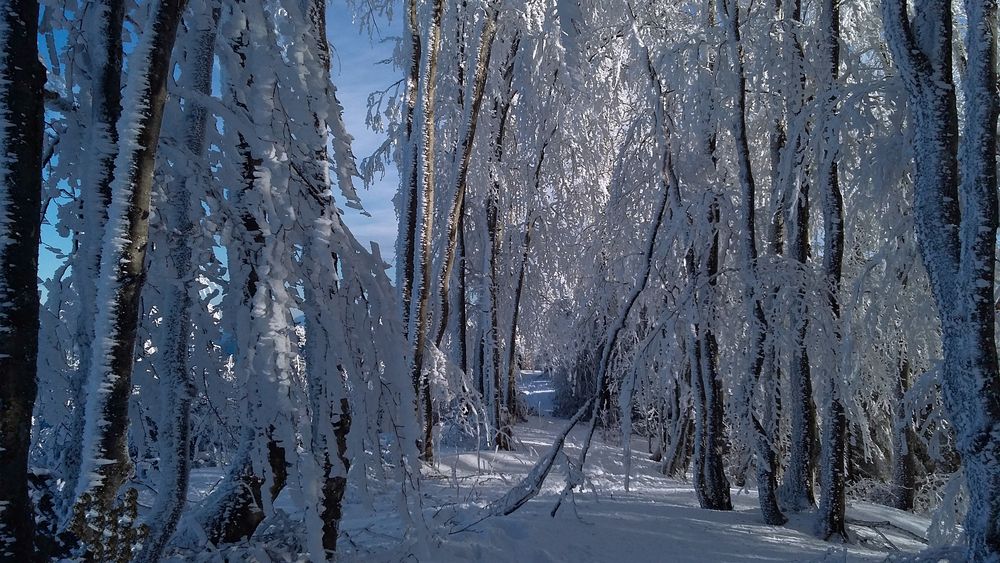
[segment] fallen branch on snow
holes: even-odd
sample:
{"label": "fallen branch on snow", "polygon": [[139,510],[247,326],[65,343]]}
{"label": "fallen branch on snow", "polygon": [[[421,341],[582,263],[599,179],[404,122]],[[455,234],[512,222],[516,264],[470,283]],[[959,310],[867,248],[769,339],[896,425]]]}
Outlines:
{"label": "fallen branch on snow", "polygon": [[872,521],[848,519],[846,522],[847,524],[866,527],[874,529],[878,531],[879,528],[890,528],[902,533],[907,536],[926,545],[929,544],[929,540],[911,531],[897,525],[889,521]]}
{"label": "fallen branch on snow", "polygon": [[549,451],[539,460],[528,474],[513,488],[505,495],[486,506],[481,512],[479,518],[457,530],[453,530],[448,534],[456,534],[467,530],[492,516],[505,516],[514,512],[538,494],[570,432],[589,411],[590,404],[595,400],[593,398],[585,402],[557,437]]}

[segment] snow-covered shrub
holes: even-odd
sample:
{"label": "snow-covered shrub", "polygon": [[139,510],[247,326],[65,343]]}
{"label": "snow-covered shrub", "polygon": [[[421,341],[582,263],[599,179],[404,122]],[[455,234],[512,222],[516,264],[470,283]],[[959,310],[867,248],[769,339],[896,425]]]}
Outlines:
{"label": "snow-covered shrub", "polygon": [[440,407],[441,420],[439,427],[438,443],[443,446],[475,449],[489,446],[489,441],[493,434],[489,424],[489,418],[486,407],[482,402],[477,400],[472,393],[458,395],[446,405]]}
{"label": "snow-covered shrub", "polygon": [[955,545],[963,543],[965,534],[962,526],[968,507],[968,493],[964,476],[961,471],[948,475],[933,474],[918,491],[915,501],[918,507],[933,508],[928,536],[931,546],[938,547]]}
{"label": "snow-covered shrub", "polygon": [[865,477],[849,482],[846,489],[846,495],[849,499],[869,502],[884,505],[891,506],[893,498],[893,488],[891,484],[883,480],[870,478]]}

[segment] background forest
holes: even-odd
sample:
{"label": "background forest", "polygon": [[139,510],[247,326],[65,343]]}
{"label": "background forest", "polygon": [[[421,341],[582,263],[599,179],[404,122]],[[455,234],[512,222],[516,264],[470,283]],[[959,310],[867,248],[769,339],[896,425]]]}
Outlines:
{"label": "background forest", "polygon": [[[656,504],[656,484],[684,485],[699,509],[737,513],[758,535],[799,533],[866,555],[899,550],[884,530],[903,531],[934,559],[1000,562],[1000,376],[996,352],[997,112],[997,6],[995,0],[771,0],[359,0],[331,5],[318,0],[0,0],[0,559],[24,561],[295,560],[521,559],[515,540],[468,540],[545,499],[573,505],[584,489]],[[336,45],[373,49],[392,51],[380,72],[396,78],[367,95],[367,114],[346,116],[333,78]],[[395,250],[357,241],[339,205],[366,216],[364,189],[399,176],[394,215],[373,219],[399,226]],[[382,145],[356,158],[347,125],[362,120]],[[570,519],[571,536],[532,543],[586,541]],[[534,402],[536,384],[552,392],[551,405]],[[850,514],[890,506],[877,521]]]}

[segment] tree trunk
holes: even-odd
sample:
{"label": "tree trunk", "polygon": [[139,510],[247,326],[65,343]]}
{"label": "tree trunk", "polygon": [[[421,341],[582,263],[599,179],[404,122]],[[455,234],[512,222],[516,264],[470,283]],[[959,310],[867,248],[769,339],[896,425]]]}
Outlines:
{"label": "tree trunk", "polygon": [[766,354],[764,338],[767,326],[760,297],[757,270],[757,250],[755,216],[756,187],[752,168],[746,122],[746,80],[744,70],[738,5],[728,0],[719,0],[719,11],[725,15],[730,62],[733,66],[736,84],[734,95],[734,105],[735,117],[733,131],[738,161],[738,174],[742,192],[744,241],[743,246],[746,286],[746,298],[750,300],[748,319],[750,326],[750,344],[754,356],[749,387],[752,391],[744,398],[749,404],[745,406],[753,429],[756,454],[758,496],[762,514],[769,525],[781,525],[788,521],[777,504],[774,451],[765,429],[754,411],[754,391],[759,387]]}
{"label": "tree trunk", "polygon": [[488,295],[487,304],[488,328],[484,328],[480,358],[482,372],[486,373],[486,351],[490,352],[491,381],[482,383],[490,386],[491,409],[495,428],[495,445],[504,450],[511,449],[512,429],[501,416],[502,398],[498,311],[499,301],[499,268],[497,263],[502,243],[499,219],[499,200],[502,190],[501,167],[504,160],[507,126],[513,97],[512,82],[514,56],[519,48],[519,40],[516,35],[512,40],[505,69],[506,91],[494,101],[492,115],[497,125],[497,133],[491,144],[490,185],[485,208],[487,233],[484,266],[484,293]]}
{"label": "tree trunk", "polygon": [[[1000,381],[995,330],[996,312],[993,302],[995,287],[996,238],[998,226],[997,175],[996,169],[998,104],[997,87],[997,3],[990,0],[966,0],[964,4],[968,23],[966,40],[968,59],[963,87],[965,92],[964,121],[966,125],[961,156],[962,171],[960,193],[962,207],[960,276],[963,318],[960,325],[949,322],[945,330],[945,397],[957,431],[957,440],[971,497],[965,525],[969,540],[969,560],[1000,561]],[[948,361],[949,347],[968,355],[954,364]],[[949,300],[955,305],[954,296],[935,292],[941,310]],[[940,224],[932,218],[917,217],[918,234],[930,229],[924,219]],[[921,189],[917,199],[921,216],[927,209],[921,205],[927,193]]]}
{"label": "tree trunk", "polygon": [[[196,226],[191,219],[201,213],[200,205],[207,178],[202,171],[207,169],[205,136],[208,119],[207,109],[195,99],[185,100],[183,139],[185,154],[188,160],[187,169],[177,171],[177,177],[169,188],[170,204],[163,214],[167,229],[169,260],[174,282],[166,293],[162,308],[165,339],[162,350],[165,365],[160,371],[160,385],[163,390],[163,417],[159,422],[160,479],[158,496],[146,520],[151,531],[135,561],[152,563],[160,559],[175,530],[186,504],[191,465],[190,412],[195,391],[188,360],[192,330],[190,314],[193,303],[194,269],[190,237]],[[212,68],[221,6],[219,0],[206,0],[191,12],[182,41],[183,71],[181,77],[183,88],[208,96],[211,92]]]}
{"label": "tree trunk", "polygon": [[[235,457],[231,469],[222,482],[203,503],[196,518],[212,544],[234,543],[250,537],[265,517],[264,507],[274,501],[287,482],[288,473],[284,446],[274,438],[274,428],[258,429],[247,425],[241,437],[241,449]],[[258,273],[258,261],[263,260],[267,243],[257,218],[244,202],[245,196],[236,194],[234,216],[229,219],[234,223],[235,243],[229,254],[229,271],[233,303],[223,303],[224,310],[234,312],[239,318],[235,320],[234,337],[238,346],[235,359],[235,370],[239,373],[248,373],[250,378],[261,376],[255,372],[252,351],[247,349],[263,329],[256,325],[265,325],[270,321],[266,315],[256,316],[253,311],[257,302],[262,300],[258,293],[266,291]],[[258,189],[255,180],[260,160],[253,157],[243,135],[239,134],[241,142],[238,151],[243,161],[242,171],[244,184],[240,187],[244,192]],[[256,473],[254,464],[255,450],[266,444],[266,469],[270,476],[269,480]],[[266,503],[263,488],[265,482],[270,482]]]}
{"label": "tree trunk", "polygon": [[487,200],[487,243],[490,247],[488,251],[488,301],[490,324],[488,331],[490,357],[491,389],[490,397],[495,429],[495,448],[508,451],[512,449],[512,433],[508,417],[503,417],[502,406],[501,354],[499,346],[498,298],[499,294],[498,281],[499,272],[498,257],[500,251],[501,235],[499,231],[498,210],[499,185],[495,182]]}
{"label": "tree trunk", "polygon": [[166,96],[166,84],[170,71],[171,52],[186,0],[160,0],[150,16],[150,22],[130,56],[128,81],[123,98],[123,106],[127,108],[118,123],[119,144],[107,231],[104,238],[101,266],[101,280],[97,300],[99,313],[95,325],[95,334],[106,335],[97,342],[88,379],[84,444],[80,475],[86,477],[77,484],[76,507],[107,513],[132,469],[127,447],[128,429],[128,407],[141,293],[145,275],[145,257],[155,156]]}
{"label": "tree trunk", "polygon": [[42,150],[44,134],[43,90],[46,72],[38,57],[38,2],[33,0],[10,0],[0,14],[0,121],[0,238],[0,339],[0,500],[0,555],[13,560],[30,561],[34,558],[34,509],[28,495],[28,461],[33,408],[37,392],[36,370],[39,326],[38,259],[40,236]]}
{"label": "tree trunk", "polygon": [[694,427],[694,419],[690,404],[684,404],[674,425],[674,430],[670,446],[665,452],[660,471],[665,475],[680,479],[686,478],[688,469],[691,464]]}
{"label": "tree trunk", "polygon": [[341,399],[339,407],[339,416],[333,426],[333,434],[336,444],[335,456],[327,452],[327,457],[330,461],[323,466],[322,505],[321,519],[323,523],[322,534],[322,545],[328,557],[333,557],[336,552],[337,543],[343,511],[342,507],[348,480],[347,475],[351,464],[347,452],[347,440],[351,424],[351,412],[347,397]]}
{"label": "tree trunk", "polygon": [[965,524],[970,562],[1000,561],[1000,430],[1000,380],[995,339],[994,268],[997,224],[996,131],[997,118],[996,31],[997,7],[993,1],[966,0],[968,62],[965,74],[965,130],[962,135],[961,186],[958,171],[958,118],[952,74],[952,3],[935,0],[918,1],[915,8],[919,16],[911,25],[905,1],[884,0],[883,12],[886,36],[909,97],[914,135],[914,214],[917,238],[940,315],[944,356],[941,378],[946,407],[956,430],[956,446],[961,455],[970,498]]}
{"label": "tree trunk", "polygon": [[[788,460],[781,492],[782,499],[788,510],[795,511],[811,508],[815,504],[813,488],[813,462],[817,429],[815,409],[812,398],[812,383],[806,339],[808,327],[808,316],[804,291],[799,291],[794,331],[793,351],[789,369],[789,396],[787,401],[792,437],[789,447]],[[803,181],[798,187],[797,198],[793,192],[788,227],[788,257],[804,266],[809,258],[809,184]],[[791,118],[798,118],[804,110],[806,76],[800,71],[787,82]],[[783,50],[791,68],[802,68],[804,56],[800,40],[793,30],[784,41]],[[801,21],[801,0],[792,0],[784,19],[789,29],[796,29]],[[795,136],[791,148],[792,168],[801,168],[805,143],[801,134]],[[789,173],[786,181],[793,188],[794,174]]]}
{"label": "tree trunk", "polygon": [[[209,497],[205,499],[199,512],[195,517],[200,524],[209,542],[217,546],[223,544],[234,543],[250,538],[265,517],[264,483],[265,479],[255,474],[253,466],[253,452],[259,437],[255,429],[249,428],[243,432],[241,449],[234,460],[230,471]],[[273,503],[287,482],[288,474],[285,459],[285,449],[267,436],[267,460],[272,472],[268,493],[268,503]]]}
{"label": "tree trunk", "polygon": [[[719,203],[717,194],[710,192],[705,195],[708,247],[703,253],[695,253],[693,248],[689,248],[686,258],[689,278],[695,283],[696,311],[691,344],[692,383],[695,406],[694,482],[701,508],[717,510],[732,510],[729,483],[724,473],[723,454],[727,441],[724,425],[724,393],[718,370],[718,347],[712,324],[715,319],[715,303],[720,262]],[[701,156],[718,176],[717,133],[713,115],[715,111],[714,91],[717,79],[715,52],[710,50],[706,61],[705,102],[700,110],[701,132],[704,136]],[[716,25],[716,12],[710,0],[706,4],[706,31],[712,32]]]}
{"label": "tree trunk", "polygon": [[[434,344],[440,347],[450,321],[450,306],[449,289],[455,261],[459,235],[462,226],[465,209],[465,196],[478,121],[484,95],[493,42],[496,33],[497,7],[495,3],[489,6],[481,37],[473,80],[472,105],[468,114],[464,116],[463,129],[459,150],[461,155],[456,182],[454,197],[447,220],[447,242],[445,247],[444,265],[440,274],[439,285],[441,312]],[[464,92],[460,92],[460,98],[464,96]]]}
{"label": "tree trunk", "polygon": [[829,390],[826,418],[823,427],[821,474],[822,493],[819,509],[819,535],[825,539],[835,536],[847,541],[845,488],[846,468],[847,423],[840,379],[839,345],[841,340],[839,295],[843,262],[844,238],[843,198],[839,183],[839,132],[831,123],[835,121],[837,101],[834,92],[839,75],[840,53],[840,14],[837,0],[823,0],[820,12],[820,28],[824,30],[822,48],[825,65],[821,69],[821,85],[826,88],[823,114],[824,120],[819,186],[821,191],[824,225],[824,245],[823,266],[833,327],[832,341],[835,352]]}
{"label": "tree trunk", "polygon": [[118,149],[118,121],[121,115],[122,31],[125,8],[123,0],[97,0],[90,5],[83,22],[90,40],[87,47],[92,65],[90,132],[89,144],[96,154],[89,158],[81,188],[84,231],[80,237],[79,256],[72,273],[79,303],[75,340],[78,348],[78,366],[76,375],[70,382],[70,394],[73,400],[72,416],[60,464],[65,479],[63,509],[71,507],[79,477],[85,421],[85,384],[92,361],[92,352],[95,344],[94,323],[98,312],[96,298],[97,284],[100,277],[101,243],[107,224],[115,162]]}
{"label": "tree trunk", "polygon": [[417,0],[408,0],[405,23],[409,37],[409,59],[410,66],[407,78],[404,140],[404,165],[401,170],[403,179],[401,191],[400,220],[400,233],[396,253],[403,265],[397,271],[397,284],[400,289],[402,308],[402,324],[405,338],[410,339],[412,299],[415,269],[417,226],[417,215],[419,199],[417,145],[415,135],[418,130],[415,125],[420,79],[420,65],[422,58],[422,43],[418,21]]}
{"label": "tree trunk", "polygon": [[351,407],[344,373],[357,374],[348,367],[353,362],[361,363],[358,358],[347,357],[351,352],[348,333],[342,330],[348,323],[352,279],[344,280],[340,272],[339,244],[346,234],[331,194],[330,161],[327,146],[329,142],[328,121],[340,119],[340,107],[329,107],[334,92],[330,81],[330,48],[326,37],[327,21],[325,0],[310,0],[307,10],[308,26],[305,51],[313,55],[307,62],[308,77],[303,85],[304,90],[312,93],[309,103],[312,129],[309,136],[303,135],[304,155],[300,166],[305,171],[303,205],[312,215],[311,231],[305,244],[303,285],[306,304],[304,308],[306,339],[304,353],[311,411],[311,448],[319,473],[320,486],[316,510],[307,508],[307,529],[312,532],[308,517],[314,514],[319,521],[319,538],[309,534],[310,554],[315,558],[334,558],[336,550],[344,496],[351,464],[347,449],[347,440],[351,425]]}
{"label": "tree trunk", "polygon": [[[724,423],[724,392],[718,369],[718,346],[714,331],[709,324],[702,327],[696,356],[700,369],[703,415],[703,429],[701,441],[701,471],[695,474],[695,486],[702,489],[701,507],[713,510],[732,510],[729,482],[725,475],[723,455],[727,440]],[[707,284],[702,298],[704,309],[710,321],[714,320],[714,300],[720,261],[719,226],[720,218],[718,202],[714,200],[710,203],[708,223],[711,229],[711,244],[703,264],[703,278]]]}
{"label": "tree trunk", "polygon": [[[781,257],[785,254],[784,241],[786,225],[786,200],[781,179],[781,160],[787,144],[787,124],[782,105],[782,113],[773,123],[769,141],[773,208],[769,224],[770,247],[774,257]],[[759,387],[762,392],[762,403],[761,419],[757,422],[763,427],[764,436],[778,436],[780,431],[781,410],[780,406],[782,378],[777,347],[773,341],[768,346],[764,359]],[[769,455],[764,452],[760,452],[762,456],[768,459],[772,474],[777,481],[779,450],[779,442],[772,441]],[[778,298],[780,286],[776,284],[771,287],[770,301],[767,306],[769,311]],[[775,104],[784,104],[783,89],[776,89]],[[776,7],[776,17],[780,20],[782,6],[780,0]],[[769,330],[765,325],[765,338]]]}
{"label": "tree trunk", "polygon": [[[791,436],[782,494],[783,500],[789,510],[796,511],[807,509],[814,505],[813,482],[813,454],[816,429],[808,351],[806,344],[808,324],[804,292],[799,291],[797,317],[795,321],[793,351],[789,372],[789,396],[787,402],[791,428]],[[792,259],[804,265],[808,258],[808,246],[809,186],[804,182],[800,187],[798,197],[795,202],[795,214],[789,238],[789,251]]]}
{"label": "tree trunk", "polygon": [[905,407],[905,395],[910,385],[910,365],[905,341],[901,335],[899,344],[898,377],[896,388],[893,422],[893,444],[891,495],[891,505],[896,509],[913,511],[916,481],[916,459],[914,449],[916,438],[912,421]]}
{"label": "tree trunk", "polygon": [[705,391],[705,381],[702,372],[704,368],[701,358],[702,354],[703,342],[700,325],[695,323],[692,328],[692,333],[688,336],[689,342],[687,346],[691,368],[692,394],[694,419],[693,440],[693,484],[699,504],[703,509],[711,506],[711,495],[705,480],[705,464],[707,444],[706,436],[707,432],[707,403]]}
{"label": "tree trunk", "polygon": [[[237,346],[233,359],[234,371],[247,379],[247,400],[253,404],[252,411],[263,408],[259,396],[266,379],[279,379],[276,345],[263,342],[263,335],[282,328],[270,326],[276,305],[269,289],[274,280],[261,277],[261,272],[268,272],[268,259],[274,251],[275,237],[266,227],[269,208],[254,192],[268,192],[271,188],[264,159],[252,143],[258,140],[258,124],[253,122],[252,108],[270,101],[263,98],[269,90],[267,76],[248,75],[247,60],[257,53],[249,51],[252,28],[264,23],[254,21],[248,11],[259,6],[246,2],[227,3],[222,28],[230,34],[222,38],[228,46],[218,53],[226,99],[233,111],[242,113],[249,122],[244,129],[234,128],[231,162],[237,169],[233,175],[238,183],[231,187],[230,204],[225,208],[232,232],[227,253],[229,284],[222,306]],[[251,411],[245,420],[239,450],[227,475],[203,503],[195,517],[213,544],[238,542],[251,536],[265,517],[265,509],[278,495],[287,481],[286,447],[270,421],[258,427]],[[263,485],[269,483],[268,496],[264,496]]]}
{"label": "tree trunk", "polygon": [[[465,214],[464,210],[460,219],[458,244],[459,260],[459,271],[457,303],[459,322],[457,336],[458,340],[457,347],[459,358],[459,365],[463,373],[471,377],[467,342],[468,338],[467,283],[468,268],[467,263],[467,250],[465,240]],[[482,393],[481,385],[477,390]]]}
{"label": "tree trunk", "polygon": [[436,191],[435,178],[435,113],[438,61],[441,43],[441,32],[444,0],[434,0],[429,34],[426,70],[420,95],[421,115],[420,133],[421,137],[417,171],[421,193],[419,210],[421,222],[419,233],[419,267],[420,274],[419,285],[413,288],[419,297],[415,304],[412,321],[416,323],[415,331],[409,334],[412,346],[412,359],[411,376],[418,395],[418,409],[423,411],[424,419],[420,458],[427,462],[433,461],[433,439],[434,419],[433,404],[429,378],[423,374],[423,361],[431,322],[430,313],[433,255],[433,233]]}
{"label": "tree trunk", "polygon": [[517,403],[516,376],[518,372],[516,339],[518,324],[520,316],[520,306],[525,280],[525,275],[530,249],[534,218],[530,212],[525,227],[521,261],[517,283],[515,289],[512,310],[512,317],[508,341],[507,376],[507,416],[512,420],[518,420],[522,415],[518,412]]}

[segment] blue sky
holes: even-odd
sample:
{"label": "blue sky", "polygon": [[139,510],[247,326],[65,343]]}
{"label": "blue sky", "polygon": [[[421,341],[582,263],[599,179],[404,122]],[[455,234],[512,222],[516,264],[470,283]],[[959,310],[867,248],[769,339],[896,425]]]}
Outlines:
{"label": "blue sky", "polygon": [[[391,65],[378,63],[391,57],[395,38],[401,34],[401,22],[398,16],[393,22],[378,21],[378,35],[370,37],[353,21],[345,0],[333,0],[329,6],[328,27],[330,41],[335,51],[332,72],[340,100],[345,108],[344,117],[348,129],[355,139],[354,152],[359,160],[369,155],[383,143],[385,136],[370,131],[365,124],[368,96],[371,92],[384,89],[400,79],[402,73]],[[396,234],[396,219],[392,199],[398,186],[398,174],[395,166],[389,166],[385,178],[379,180],[368,190],[359,189],[363,204],[372,217],[366,217],[341,205],[346,223],[361,243],[373,241],[379,244],[384,259],[392,264]]]}

